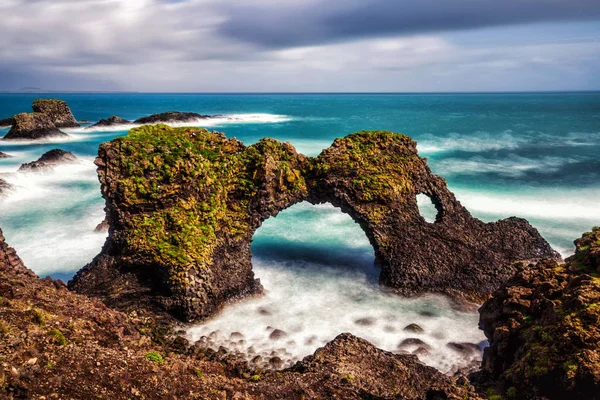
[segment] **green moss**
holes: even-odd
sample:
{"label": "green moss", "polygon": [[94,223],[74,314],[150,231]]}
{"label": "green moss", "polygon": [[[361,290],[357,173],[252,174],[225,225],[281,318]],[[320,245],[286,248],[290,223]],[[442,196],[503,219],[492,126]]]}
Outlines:
{"label": "green moss", "polygon": [[251,379],[252,382],[259,382],[261,380],[261,376],[258,374],[256,374],[252,376]]}
{"label": "green moss", "polygon": [[40,326],[45,326],[46,324],[46,318],[44,314],[40,309],[35,308],[30,310],[30,312],[31,318],[33,322]]}
{"label": "green moss", "polygon": [[58,329],[54,328],[55,329],[51,329],[48,333],[48,336],[52,337],[54,342],[59,345],[63,346],[67,344],[67,341],[63,333]]}
{"label": "green moss", "polygon": [[355,377],[351,374],[347,374],[342,377],[342,382],[345,383],[352,383],[354,381]]}
{"label": "green moss", "polygon": [[152,352],[146,353],[144,357],[148,360],[158,365],[162,365],[164,362],[163,356],[159,353],[154,351]]}

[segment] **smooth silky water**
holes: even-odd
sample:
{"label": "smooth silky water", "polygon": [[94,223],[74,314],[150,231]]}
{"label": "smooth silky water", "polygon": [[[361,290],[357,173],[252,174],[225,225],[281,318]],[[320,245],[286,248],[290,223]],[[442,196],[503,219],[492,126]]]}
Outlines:
{"label": "smooth silky water", "polygon": [[[128,119],[170,110],[223,115],[219,119],[198,123],[251,144],[265,136],[291,142],[301,152],[314,157],[335,139],[362,129],[387,129],[412,135],[433,172],[446,178],[451,189],[473,215],[488,222],[515,215],[527,218],[557,250],[566,256],[573,251],[572,241],[600,221],[600,209],[597,204],[600,193],[600,93],[419,95],[334,95],[318,94],[296,95],[60,94],[0,94],[0,118],[29,110],[34,97],[53,97],[67,100],[77,118],[95,121],[115,114]],[[466,342],[482,346],[483,334],[477,328],[477,310],[461,308],[442,297],[431,295],[408,299],[386,293],[376,284],[379,272],[373,264],[373,251],[360,227],[338,209],[326,204],[315,206],[303,202],[266,221],[256,233],[252,247],[254,271],[266,290],[265,296],[230,305],[214,318],[189,328],[188,335],[216,348],[222,345],[245,354],[250,360],[261,354],[261,364],[277,355],[285,366],[309,354],[340,333],[349,331],[389,351],[418,352],[421,360],[448,373],[471,364],[481,356],[477,351],[456,352],[447,343]],[[70,138],[49,143],[29,142],[0,142],[0,150],[14,157],[0,160],[0,176],[17,188],[0,200],[0,225],[9,243],[37,274],[67,280],[99,252],[107,234],[94,232],[94,228],[103,218],[103,204],[93,162],[99,143],[126,134],[126,127],[94,129],[65,129]],[[42,175],[15,173],[21,163],[33,161],[53,147],[73,152],[80,158],[79,164],[62,166]],[[419,199],[424,218],[434,218],[435,210],[426,211],[427,199]],[[418,338],[427,345],[399,346],[403,339]],[[421,335],[402,330],[413,322],[425,330]],[[270,339],[275,328],[286,333],[285,337]]]}

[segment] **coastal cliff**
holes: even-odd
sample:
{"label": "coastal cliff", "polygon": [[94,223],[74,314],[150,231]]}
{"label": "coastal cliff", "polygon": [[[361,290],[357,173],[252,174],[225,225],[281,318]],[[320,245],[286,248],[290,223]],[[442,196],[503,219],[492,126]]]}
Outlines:
{"label": "coastal cliff", "polygon": [[[96,163],[106,207],[110,235],[101,253],[68,284],[74,291],[101,298],[108,305],[125,310],[141,308],[169,314],[187,322],[213,315],[227,301],[261,292],[261,284],[253,279],[250,245],[254,233],[264,220],[301,201],[308,201],[314,204],[329,202],[345,211],[363,228],[375,251],[376,259],[381,268],[380,283],[403,295],[438,292],[469,300],[484,299],[508,280],[515,270],[512,264],[516,260],[561,259],[526,220],[512,218],[487,224],[472,217],[447,188],[444,179],[432,174],[424,159],[418,156],[415,143],[408,136],[382,131],[364,131],[337,140],[317,158],[309,158],[297,153],[290,144],[266,138],[249,147],[234,139],[227,139],[223,134],[198,128],[173,128],[163,125],[135,128],[126,136],[101,145]],[[430,224],[420,215],[416,197],[418,193],[430,196],[438,211],[436,222]]]}

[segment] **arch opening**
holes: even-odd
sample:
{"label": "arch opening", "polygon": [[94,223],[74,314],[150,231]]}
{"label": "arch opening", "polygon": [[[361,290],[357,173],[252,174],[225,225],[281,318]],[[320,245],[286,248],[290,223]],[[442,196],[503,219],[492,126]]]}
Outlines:
{"label": "arch opening", "polygon": [[[380,271],[375,262],[374,250],[364,230],[352,217],[330,203],[316,204],[301,202],[282,211],[274,218],[268,218],[254,234],[251,248],[253,271],[266,290],[264,295],[226,306],[219,315],[190,329],[188,335],[190,339],[216,351],[223,346],[247,360],[252,367],[274,369],[288,367],[316,350],[343,332],[348,332],[368,340],[378,347],[398,353],[414,352],[426,363],[445,371],[453,371],[481,358],[480,352],[464,355],[454,354],[448,343],[469,340],[476,344],[485,339],[477,327],[477,314],[456,311],[445,297],[436,295],[413,298],[407,298],[391,294],[379,286],[378,280]],[[411,324],[417,324],[424,331],[415,331]]]}
{"label": "arch opening", "polygon": [[425,219],[426,222],[430,223],[434,223],[439,221],[440,212],[433,199],[428,194],[420,193],[416,195],[417,200],[417,204],[421,217]]}

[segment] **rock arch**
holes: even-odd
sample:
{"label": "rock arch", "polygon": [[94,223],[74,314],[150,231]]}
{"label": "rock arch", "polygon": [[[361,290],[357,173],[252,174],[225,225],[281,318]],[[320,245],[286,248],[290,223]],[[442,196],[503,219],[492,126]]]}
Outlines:
{"label": "rock arch", "polygon": [[[375,250],[376,261],[381,267],[380,283],[405,296],[433,290],[473,300],[485,298],[515,272],[510,263],[517,260],[560,257],[526,220],[512,218],[487,224],[472,217],[448,189],[444,179],[432,174],[424,159],[418,156],[415,142],[406,136],[384,131],[364,131],[337,140],[315,159],[298,154],[290,144],[266,138],[249,147],[234,139],[228,139],[221,133],[195,128],[173,128],[158,124],[134,129],[126,136],[101,145],[96,162],[110,226],[109,237],[101,253],[68,284],[74,290],[102,298],[108,305],[120,308],[147,308],[165,312],[187,321],[210,316],[226,301],[260,292],[262,288],[252,273],[250,245],[254,233],[263,221],[292,205],[305,200],[315,204],[327,202],[339,207],[361,225]],[[428,224],[421,218],[416,201],[417,192],[431,196],[439,212],[437,224]]]}

